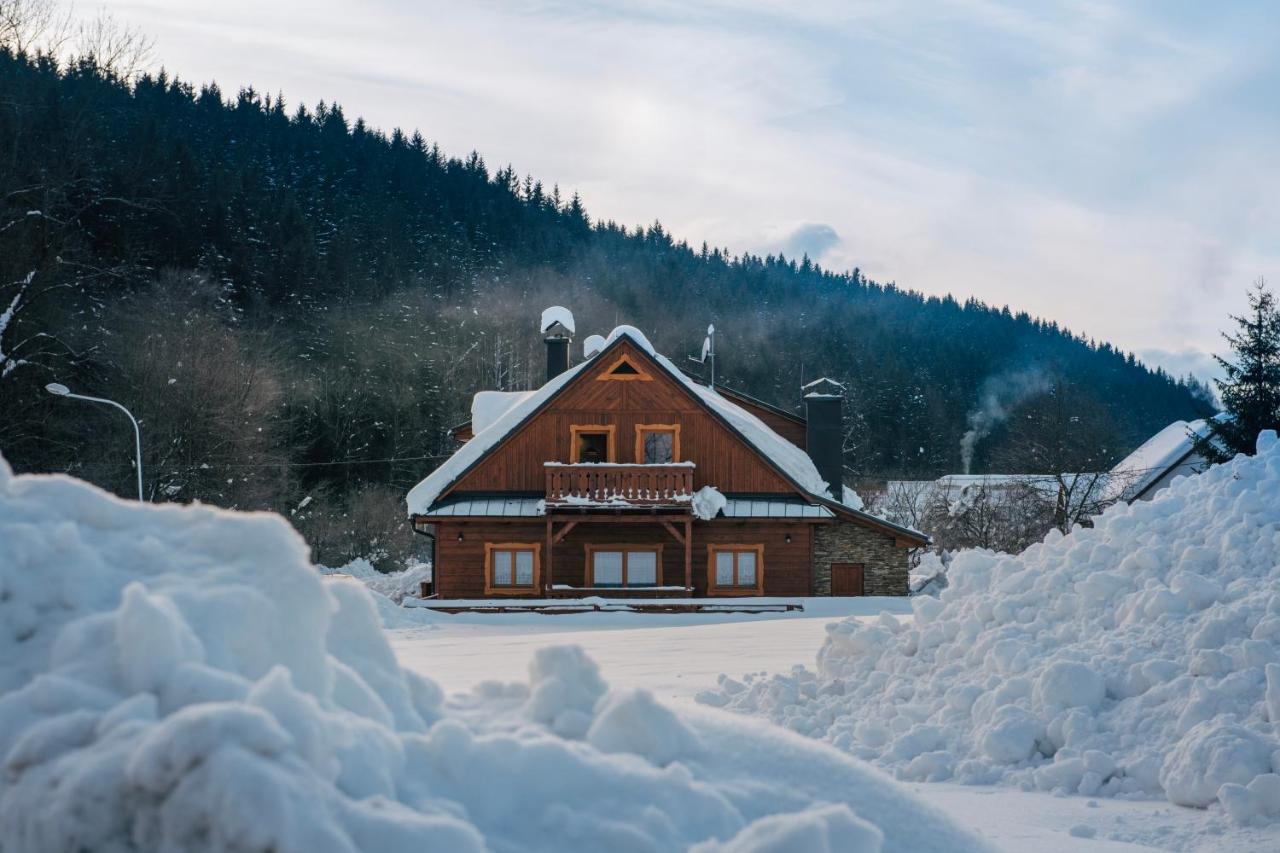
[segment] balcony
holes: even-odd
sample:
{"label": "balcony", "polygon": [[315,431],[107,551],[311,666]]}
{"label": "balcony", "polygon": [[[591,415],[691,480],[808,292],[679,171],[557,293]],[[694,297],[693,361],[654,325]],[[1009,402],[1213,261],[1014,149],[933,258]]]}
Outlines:
{"label": "balcony", "polygon": [[693,493],[694,463],[654,464],[580,464],[546,463],[546,502],[548,506],[654,507],[663,506],[689,506]]}

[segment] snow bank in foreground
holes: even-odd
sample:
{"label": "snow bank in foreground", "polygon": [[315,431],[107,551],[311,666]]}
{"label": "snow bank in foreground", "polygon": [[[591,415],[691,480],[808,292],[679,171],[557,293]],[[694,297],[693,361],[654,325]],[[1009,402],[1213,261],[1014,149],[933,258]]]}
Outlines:
{"label": "snow bank in foreground", "polygon": [[491,684],[446,709],[438,686],[399,667],[381,631],[373,600],[363,584],[350,580],[321,581],[299,536],[279,516],[127,503],[66,477],[14,477],[0,459],[0,834],[5,851],[164,849],[309,851],[528,850],[750,850],[965,851],[983,846],[878,773],[831,750],[758,722],[705,713],[678,715],[642,691],[610,691],[589,659],[572,647],[538,652],[527,684]]}
{"label": "snow bank in foreground", "polygon": [[1280,491],[1280,448],[1275,433],[1262,433],[1256,458],[1240,457],[1196,477],[1181,479],[1150,501],[1113,507],[1090,529],[1051,535],[1017,557],[976,551],[956,555],[940,598],[914,598],[911,627],[886,614],[873,624],[849,620],[832,624],[818,658],[818,669],[744,683],[722,676],[720,687],[699,697],[703,702],[764,716],[891,769],[903,779],[1019,784],[1030,788],[1096,795],[1165,796],[1174,803],[1203,807],[1218,801],[1238,820],[1280,816]]}

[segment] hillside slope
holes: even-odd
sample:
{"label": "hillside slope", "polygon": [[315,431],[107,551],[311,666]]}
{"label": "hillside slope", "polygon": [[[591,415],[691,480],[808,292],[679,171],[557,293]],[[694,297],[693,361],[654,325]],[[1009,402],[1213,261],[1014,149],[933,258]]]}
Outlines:
{"label": "hillside slope", "polygon": [[[536,312],[551,303],[572,305],[582,337],[624,321],[640,327],[674,358],[697,349],[708,321],[719,329],[720,376],[728,383],[787,408],[797,407],[801,382],[825,373],[847,383],[851,400],[847,466],[855,476],[932,476],[961,466],[961,439],[985,404],[1028,413],[1029,417],[985,423],[974,466],[1104,466],[1170,421],[1198,413],[1197,389],[1146,368],[1109,345],[1088,342],[1051,323],[976,302],[933,298],[793,259],[739,255],[680,242],[657,223],[638,229],[589,219],[582,202],[507,169],[492,172],[478,155],[452,160],[417,134],[376,132],[335,106],[285,108],[284,101],[247,90],[230,99],[212,85],[198,88],[161,75],[128,85],[85,64],[67,69],[0,51],[0,300],[19,309],[0,347],[22,347],[0,384],[0,444],[20,470],[66,470],[123,492],[132,478],[124,425],[108,412],[67,409],[39,391],[51,379],[129,401],[145,425],[149,489],[155,496],[287,509],[311,495],[310,508],[342,506],[332,539],[381,517],[395,494],[451,450],[444,427],[464,418],[470,394],[481,388],[527,388],[543,372]],[[1059,458],[1018,458],[1029,430],[1054,437]],[[382,489],[378,505],[351,497]]]}

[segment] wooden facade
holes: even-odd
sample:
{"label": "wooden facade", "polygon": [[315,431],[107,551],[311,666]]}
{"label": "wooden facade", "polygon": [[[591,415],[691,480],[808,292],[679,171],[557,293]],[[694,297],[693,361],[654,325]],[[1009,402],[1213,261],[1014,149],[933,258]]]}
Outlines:
{"label": "wooden facade", "polygon": [[[596,595],[623,592],[638,594],[803,596],[815,594],[814,529],[819,525],[859,523],[884,540],[889,551],[901,552],[904,591],[907,548],[925,544],[922,538],[805,491],[759,446],[747,439],[633,340],[621,336],[457,476],[426,511],[414,516],[414,528],[434,534],[435,595],[452,599],[504,596]],[[705,485],[755,506],[802,505],[811,511],[795,517],[694,517],[690,498]],[[805,421],[756,401],[725,394],[725,398],[755,415],[784,440],[803,447]],[[537,504],[537,514],[458,515],[444,510],[450,506],[501,505],[504,498]],[[469,424],[452,431],[469,435]]]}

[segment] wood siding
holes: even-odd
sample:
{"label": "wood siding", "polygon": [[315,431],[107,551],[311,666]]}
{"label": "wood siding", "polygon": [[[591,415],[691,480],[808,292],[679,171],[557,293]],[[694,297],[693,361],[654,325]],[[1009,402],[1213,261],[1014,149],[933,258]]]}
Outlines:
{"label": "wood siding", "polygon": [[[485,542],[539,542],[540,572],[545,579],[550,570],[552,583],[583,587],[586,579],[586,545],[662,545],[659,584],[671,586],[684,584],[684,547],[660,524],[584,522],[574,527],[564,539],[554,545],[551,565],[547,561],[544,520],[503,521],[476,519],[438,520],[435,589],[440,598],[485,598]],[[765,596],[801,596],[811,594],[810,549],[813,523],[760,520],[742,521],[720,519],[710,522],[694,522],[692,580],[696,595],[706,595],[708,586],[708,546],[714,544],[763,546],[763,591]]]}
{"label": "wood siding", "polygon": [[680,424],[680,458],[696,463],[694,489],[710,484],[725,492],[756,493],[795,493],[795,487],[769,468],[747,444],[691,398],[686,390],[663,372],[652,371],[653,381],[592,381],[625,354],[639,355],[630,341],[624,341],[607,362],[592,366],[572,382],[546,409],[526,422],[448,490],[453,491],[499,492],[503,491],[542,492],[545,487],[544,461],[570,462],[572,425],[602,424],[616,427],[618,463],[635,463],[634,432],[637,424]]}

